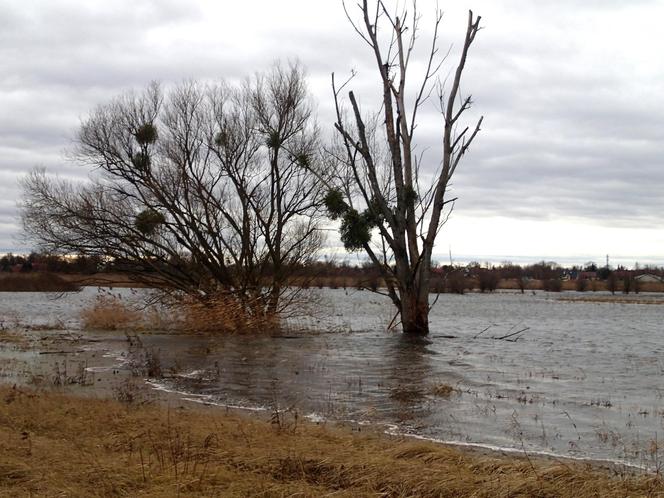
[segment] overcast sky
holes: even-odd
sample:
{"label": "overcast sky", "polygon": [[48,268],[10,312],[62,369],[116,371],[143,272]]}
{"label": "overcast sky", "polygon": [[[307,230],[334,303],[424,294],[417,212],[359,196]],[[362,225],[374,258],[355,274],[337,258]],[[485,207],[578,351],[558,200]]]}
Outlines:
{"label": "overcast sky", "polygon": [[[445,15],[440,39],[443,50],[460,46],[469,7],[482,16],[484,28],[473,45],[462,89],[474,97],[474,112],[485,116],[483,128],[453,181],[454,195],[459,197],[453,216],[441,234],[437,248],[438,261],[456,260],[525,261],[543,259],[602,262],[608,252],[613,263],[664,263],[664,66],[663,1],[527,0],[439,1]],[[129,89],[140,89],[153,79],[170,84],[187,79],[240,79],[267,68],[275,60],[299,59],[308,70],[310,88],[318,102],[319,122],[324,129],[332,129],[330,74],[359,73],[352,85],[367,109],[378,95],[371,56],[345,19],[340,0],[254,0],[241,2],[192,0],[106,0],[14,0],[1,3],[0,8],[0,251],[27,249],[17,239],[18,178],[37,165],[52,173],[85,178],[87,170],[65,158],[81,119],[90,109]],[[430,160],[435,165],[440,123],[432,105],[422,117],[418,146],[432,151]],[[435,10],[434,0],[420,0],[422,43],[427,43]]]}

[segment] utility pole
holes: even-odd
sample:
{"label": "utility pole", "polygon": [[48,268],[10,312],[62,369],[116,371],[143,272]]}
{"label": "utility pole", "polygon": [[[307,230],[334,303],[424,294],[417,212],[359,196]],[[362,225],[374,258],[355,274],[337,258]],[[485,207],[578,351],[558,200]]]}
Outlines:
{"label": "utility pole", "polygon": [[606,267],[608,270],[609,266],[609,254],[607,254],[606,257]]}

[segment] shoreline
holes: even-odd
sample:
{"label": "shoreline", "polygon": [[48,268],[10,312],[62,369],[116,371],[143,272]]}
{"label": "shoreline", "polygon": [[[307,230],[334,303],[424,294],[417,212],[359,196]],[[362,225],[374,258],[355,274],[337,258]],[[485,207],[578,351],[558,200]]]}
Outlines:
{"label": "shoreline", "polygon": [[[223,399],[187,392],[154,391],[160,382],[157,377],[153,386],[145,384],[149,378],[146,353],[152,350],[136,336],[127,336],[120,330],[110,332],[58,329],[25,326],[14,331],[0,330],[5,353],[21,351],[17,356],[37,358],[37,369],[24,369],[20,362],[6,363],[0,371],[0,383],[10,383],[22,377],[19,397],[26,399],[26,413],[37,412],[36,420],[49,426],[54,424],[38,405],[52,406],[57,399],[72,406],[80,405],[74,412],[85,412],[85,405],[104,404],[106,411],[119,407],[128,412],[145,409],[145,418],[133,428],[141,434],[149,434],[154,428],[151,421],[171,417],[185,428],[190,412],[211,418],[204,423],[214,427],[216,420],[241,418],[247,423],[255,423],[257,432],[275,431],[281,433],[295,428],[301,444],[296,453],[306,461],[317,460],[306,452],[321,445],[318,437],[310,437],[309,432],[319,426],[333,433],[322,436],[325,441],[336,437],[336,430],[352,438],[371,434],[372,444],[377,444],[391,459],[401,446],[424,448],[426,453],[445,454],[444,460],[447,471],[461,475],[476,486],[474,494],[467,490],[464,483],[456,483],[458,494],[444,495],[434,482],[427,483],[426,493],[389,494],[385,496],[494,496],[492,488],[483,488],[476,481],[498,479],[492,475],[469,475],[451,464],[462,459],[478,470],[488,458],[496,472],[519,474],[520,484],[503,482],[501,477],[496,485],[528,489],[521,495],[505,490],[504,496],[580,496],[565,489],[553,488],[540,476],[566,469],[562,479],[586,481],[588,472],[601,477],[592,477],[594,488],[589,488],[588,496],[614,496],[635,495],[664,496],[659,474],[648,473],[637,464],[626,464],[620,461],[583,458],[543,452],[478,443],[467,443],[430,437],[384,423],[364,424],[361,419],[355,420],[322,416],[309,420],[308,412],[277,411],[269,404],[260,409],[225,404]],[[290,495],[305,489],[304,496],[317,496],[335,491],[328,489],[311,491],[307,488],[309,481],[290,483],[286,491],[275,492],[274,496]],[[383,484],[376,484],[377,488],[344,488],[339,496],[375,496]],[[165,379],[193,376],[198,370],[170,370],[170,362],[161,363]],[[139,487],[120,496],[143,493],[169,496],[169,492]],[[9,496],[31,493],[46,494],[45,487],[6,491]],[[265,447],[251,458],[264,459],[284,448]],[[331,456],[352,443],[345,440],[328,449]],[[628,479],[630,484],[623,494],[609,494],[612,485],[625,486]],[[426,474],[430,457],[413,471]],[[216,488],[204,491],[199,487],[194,494],[219,494]],[[139,355],[131,356],[121,352],[137,346]],[[103,434],[89,433],[103,448]],[[388,472],[379,465],[392,467],[392,463],[377,463],[376,472]],[[11,391],[6,386],[0,394],[0,404]],[[80,427],[68,436],[61,434],[55,439],[77,437]],[[644,465],[654,472],[658,472],[659,464],[653,460],[654,465]],[[248,491],[244,494],[221,494],[225,496],[252,496]],[[167,383],[163,387],[177,390],[178,386]],[[107,456],[88,453],[101,461]],[[4,495],[4,484],[0,480],[0,496]],[[0,414],[3,424],[10,420]],[[102,495],[115,494],[107,489]],[[530,468],[529,475],[520,466]],[[245,472],[235,478],[245,479]],[[285,448],[292,443],[281,441]],[[608,485],[596,480],[607,479]],[[79,494],[89,496],[88,490]],[[0,464],[0,478],[4,475]],[[11,423],[16,428],[23,424]]]}
{"label": "shoreline", "polygon": [[0,495],[65,493],[72,496],[128,496],[142,493],[157,496],[214,494],[220,496],[288,496],[299,492],[299,496],[321,496],[332,493],[336,496],[535,496],[664,496],[664,483],[658,475],[636,473],[623,469],[601,469],[585,463],[525,455],[507,455],[478,450],[464,450],[453,446],[381,434],[370,428],[304,422],[294,414],[264,419],[181,401],[123,403],[113,400],[4,386],[0,387],[0,449],[5,457],[0,469]]}
{"label": "shoreline", "polygon": [[[142,281],[132,280],[127,274],[99,272],[90,274],[34,271],[26,273],[16,273],[0,272],[0,292],[34,291],[54,291],[75,292],[70,286],[84,287],[89,286],[115,288],[158,288],[158,282],[153,280],[154,286],[150,284],[149,277]],[[288,285],[305,289],[313,288],[370,290],[372,288],[384,288],[384,281],[364,276],[342,275],[325,275],[293,276],[289,278]],[[480,283],[476,277],[467,277],[462,288],[467,293],[491,293],[496,290],[522,292],[542,291],[547,290],[547,280],[529,279],[522,285],[515,278],[499,278],[493,290],[482,291]],[[564,291],[576,291],[580,294],[590,295],[609,291],[607,280],[586,280],[582,290],[578,290],[578,280],[559,280],[559,290],[548,289],[553,293]],[[627,295],[638,294],[664,293],[664,282],[643,282],[636,287],[632,287]],[[446,293],[459,293],[451,288],[445,289],[440,282],[434,282],[429,294]],[[623,295],[622,285],[615,288],[615,295]],[[15,282],[8,286],[1,285],[10,281]]]}
{"label": "shoreline", "polygon": [[[101,397],[114,399],[141,398],[157,401],[163,396],[178,403],[188,401],[201,405],[213,405],[222,410],[238,410],[243,413],[248,412],[270,414],[273,409],[269,406],[248,406],[240,404],[229,404],[205,395],[179,390],[148,373],[147,355],[152,349],[144,346],[138,337],[125,335],[123,331],[114,331],[110,333],[63,330],[49,330],[38,327],[15,332],[0,331],[0,341],[14,345],[2,355],[13,361],[11,350],[20,351],[39,360],[28,367],[28,362],[15,362],[0,371],[0,382],[9,382],[13,380],[29,388],[60,390],[64,386],[78,395],[93,399]],[[576,456],[528,447],[521,449],[511,444],[482,443],[481,438],[469,442],[432,436],[391,425],[387,422],[330,416],[313,413],[307,414],[299,413],[303,419],[312,414],[315,419],[329,423],[340,423],[364,428],[373,424],[373,429],[393,436],[430,441],[436,444],[449,445],[474,451],[532,457],[587,464],[614,472],[652,470],[655,466],[651,461],[627,462],[619,458],[603,458],[599,456]],[[163,370],[163,380],[182,377],[176,372]],[[138,354],[134,357],[127,356],[121,351],[137,346]],[[173,334],[156,334],[166,337]]]}
{"label": "shoreline", "polygon": [[[588,465],[594,469],[616,474],[626,473],[654,475],[656,472],[643,465],[617,460],[565,455],[543,450],[528,450],[479,442],[468,442],[449,440],[401,431],[396,425],[382,422],[367,422],[359,420],[327,418],[315,413],[299,415],[310,423],[342,427],[351,431],[364,428],[378,435],[409,441],[420,441],[457,449],[463,452],[475,453],[486,456],[513,458],[535,459],[544,462],[568,463],[574,465]],[[242,406],[211,401],[210,396],[169,389],[151,379],[144,379],[144,386],[148,393],[158,393],[154,401],[162,406],[173,401],[230,412],[245,417],[255,417],[266,422],[275,412],[273,408],[261,406]],[[280,409],[278,413],[288,413]],[[165,399],[158,399],[161,395]]]}

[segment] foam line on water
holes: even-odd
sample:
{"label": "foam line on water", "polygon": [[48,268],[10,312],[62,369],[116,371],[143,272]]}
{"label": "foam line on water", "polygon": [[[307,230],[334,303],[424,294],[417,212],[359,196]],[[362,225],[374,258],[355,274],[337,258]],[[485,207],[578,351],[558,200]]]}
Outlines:
{"label": "foam line on water", "polygon": [[635,470],[648,471],[648,467],[644,465],[639,465],[620,460],[610,459],[605,459],[567,455],[541,450],[526,451],[522,449],[482,443],[448,440],[395,430],[396,426],[392,426],[383,433],[393,436],[406,437],[414,439],[428,441],[440,444],[455,446],[490,450],[496,452],[502,452],[516,455],[535,456],[540,456],[582,462],[593,462],[602,464],[619,465],[627,467]]}
{"label": "foam line on water", "polygon": [[169,388],[165,385],[154,381],[146,380],[145,383],[155,390],[181,396],[183,400],[212,406],[256,412],[268,411],[268,407],[239,405],[214,401],[214,398],[210,395],[187,392]]}

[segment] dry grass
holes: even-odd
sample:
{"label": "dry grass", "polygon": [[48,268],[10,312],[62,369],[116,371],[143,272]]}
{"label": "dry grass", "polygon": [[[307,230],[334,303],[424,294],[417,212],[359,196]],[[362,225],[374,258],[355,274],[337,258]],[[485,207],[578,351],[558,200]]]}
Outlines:
{"label": "dry grass", "polygon": [[88,330],[125,330],[138,328],[143,320],[143,315],[120,298],[112,295],[99,295],[92,305],[86,308],[81,312],[81,316],[83,327]]}
{"label": "dry grass", "polygon": [[86,274],[62,274],[62,278],[73,282],[83,286],[92,286],[118,288],[158,288],[160,283],[157,278],[151,279],[143,275],[141,281],[137,281],[127,274],[117,273],[107,273],[101,272],[88,275]]}
{"label": "dry grass", "polygon": [[24,336],[26,334],[18,333],[14,330],[7,329],[1,328],[4,326],[2,322],[0,322],[0,344],[12,344],[16,346],[25,347],[29,346],[29,340]]}
{"label": "dry grass", "polygon": [[399,385],[390,390],[389,394],[390,398],[400,403],[411,403],[416,402],[424,398],[425,394],[421,387],[406,385],[407,386]]}
{"label": "dry grass", "polygon": [[569,302],[580,302],[603,303],[637,304],[649,304],[660,305],[664,304],[664,299],[645,296],[641,297],[630,297],[618,294],[614,295],[603,295],[597,296],[589,295],[569,297],[560,297],[559,300]]}
{"label": "dry grass", "polygon": [[[607,281],[592,280],[588,280],[584,291],[589,294],[596,291],[607,291]],[[639,283],[639,293],[658,292],[664,292],[664,283],[656,283]],[[567,291],[572,291],[577,290],[578,282],[575,280],[570,280],[566,281],[562,281],[562,290]],[[543,289],[543,282],[539,280],[530,280],[528,287],[530,289]],[[499,284],[499,288],[516,288],[516,283],[512,280],[504,280]],[[622,282],[618,283],[619,292],[622,292]]]}
{"label": "dry grass", "polygon": [[[334,289],[341,288],[362,288],[366,289],[371,287],[372,280],[353,276],[327,276],[323,277],[305,278],[295,277],[290,280],[290,285],[317,288],[325,287]],[[520,285],[516,279],[499,279],[496,289],[507,290],[520,290]],[[664,283],[639,283],[639,289],[640,293],[655,292],[664,292]],[[585,289],[587,293],[607,290],[606,281],[588,280]],[[547,283],[540,280],[527,280],[526,290],[543,290]],[[561,291],[577,291],[578,281],[574,280],[560,281]],[[470,290],[479,289],[479,283],[477,279],[469,278],[457,283],[467,285]],[[375,284],[380,288],[386,287],[383,279],[374,279]],[[432,287],[432,293],[444,290],[444,286],[438,286],[434,283]],[[448,281],[448,286],[453,287],[452,283]],[[622,291],[622,286],[620,282],[619,287]]]}
{"label": "dry grass", "polygon": [[648,282],[644,283],[642,282],[638,284],[639,286],[639,292],[664,292],[664,283],[652,282]]}
{"label": "dry grass", "polygon": [[448,384],[444,383],[439,383],[431,386],[431,391],[430,389],[431,394],[435,396],[448,398],[453,394],[457,394],[460,392],[459,389],[455,388]]}
{"label": "dry grass", "polygon": [[664,496],[664,485],[659,477],[646,475],[633,477],[610,475],[585,465],[481,455],[430,443],[401,441],[373,434],[353,434],[346,430],[299,424],[286,431],[276,425],[201,409],[168,409],[161,406],[135,406],[107,400],[81,399],[59,395],[15,390],[3,387],[0,394],[0,496],[134,496],[321,497],[591,497]]}
{"label": "dry grass", "polygon": [[220,297],[204,304],[197,302],[187,302],[179,303],[176,307],[178,312],[179,320],[177,327],[182,330],[191,332],[214,333],[253,333],[273,330],[277,325],[278,321],[276,316],[265,316],[258,311],[253,314],[247,310],[247,305],[240,303],[231,297]]}
{"label": "dry grass", "polygon": [[0,292],[75,292],[80,290],[80,285],[62,278],[58,275],[50,273],[0,273]]}
{"label": "dry grass", "polygon": [[252,316],[237,300],[220,298],[204,304],[194,301],[180,301],[172,303],[168,306],[153,306],[138,308],[135,304],[114,295],[100,295],[92,304],[81,312],[83,327],[88,330],[172,331],[198,333],[241,333],[273,330],[277,323],[276,318],[257,314]]}

